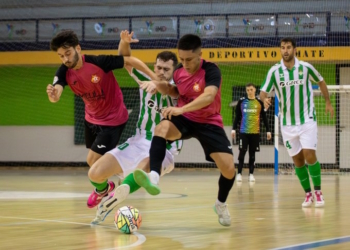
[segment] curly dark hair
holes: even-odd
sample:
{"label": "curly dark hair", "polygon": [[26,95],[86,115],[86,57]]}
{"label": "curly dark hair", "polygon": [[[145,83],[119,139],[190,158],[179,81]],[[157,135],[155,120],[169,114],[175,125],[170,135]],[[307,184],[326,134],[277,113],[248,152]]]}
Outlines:
{"label": "curly dark hair", "polygon": [[79,45],[79,40],[76,34],[71,30],[64,30],[60,32],[51,40],[50,47],[52,51],[56,51],[60,48],[63,47],[61,48],[77,47],[75,46]]}

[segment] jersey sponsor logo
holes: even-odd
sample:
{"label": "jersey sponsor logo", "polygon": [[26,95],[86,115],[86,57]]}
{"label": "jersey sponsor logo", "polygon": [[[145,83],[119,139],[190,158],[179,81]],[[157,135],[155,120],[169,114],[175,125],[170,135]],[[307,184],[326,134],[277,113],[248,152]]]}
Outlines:
{"label": "jersey sponsor logo", "polygon": [[166,108],[167,108],[166,106],[162,108],[158,108],[160,107],[156,105],[154,101],[150,99],[147,104],[148,108],[153,109],[157,112],[159,113],[163,113],[161,112]]}
{"label": "jersey sponsor logo", "polygon": [[243,109],[243,112],[248,113],[255,113],[258,111],[255,109]]}
{"label": "jersey sponsor logo", "polygon": [[91,78],[91,82],[94,83],[99,83],[99,82],[101,78],[100,77],[96,75],[92,75]]}
{"label": "jersey sponsor logo", "polygon": [[282,81],[279,83],[280,87],[284,87],[297,85],[301,85],[303,84],[303,80],[301,79],[297,80],[283,81]]}
{"label": "jersey sponsor logo", "polygon": [[193,90],[196,92],[200,92],[201,90],[201,89],[198,83],[195,83],[193,87]]}

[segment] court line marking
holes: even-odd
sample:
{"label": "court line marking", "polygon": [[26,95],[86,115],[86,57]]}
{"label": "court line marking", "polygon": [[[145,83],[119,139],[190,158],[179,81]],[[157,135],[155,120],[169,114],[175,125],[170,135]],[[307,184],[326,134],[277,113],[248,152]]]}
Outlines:
{"label": "court line marking", "polygon": [[346,242],[350,242],[350,235],[348,236],[340,237],[323,240],[310,242],[300,244],[292,245],[280,248],[274,248],[270,250],[304,250],[312,248],[323,247],[325,246],[338,244]]}
{"label": "court line marking", "polygon": [[[91,227],[91,224],[83,223],[68,221],[53,220],[41,219],[30,218],[16,217],[4,216],[0,216],[0,218],[11,219],[15,219],[28,220],[44,222],[50,222],[67,224],[84,225]],[[117,249],[128,248],[137,246],[141,245],[146,241],[146,237],[139,233],[135,232],[131,235],[135,235],[137,237],[137,241],[134,243],[129,245],[117,247],[102,249],[105,250],[110,250]],[[115,227],[107,226],[103,226],[97,225],[94,227],[113,228]]]}

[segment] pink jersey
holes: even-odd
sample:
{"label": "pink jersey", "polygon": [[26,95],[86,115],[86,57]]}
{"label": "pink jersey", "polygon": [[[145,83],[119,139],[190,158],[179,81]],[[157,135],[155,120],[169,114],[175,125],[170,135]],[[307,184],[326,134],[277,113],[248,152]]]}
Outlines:
{"label": "pink jersey", "polygon": [[181,107],[191,102],[204,92],[205,87],[214,85],[218,87],[218,91],[213,102],[207,106],[195,111],[184,113],[183,116],[195,122],[202,123],[207,123],[223,127],[222,117],[220,113],[221,107],[221,74],[219,68],[215,64],[201,60],[200,68],[196,73],[192,75],[186,72],[186,71],[181,64],[175,69],[173,76],[174,81],[179,91],[178,105],[176,106]]}
{"label": "pink jersey", "polygon": [[74,93],[82,98],[85,104],[85,119],[89,122],[93,124],[109,126],[115,126],[126,123],[128,119],[128,112],[123,101],[123,96],[120,88],[113,74],[112,69],[124,68],[124,61],[122,56],[83,56],[83,66],[77,70],[69,69],[64,65],[61,66],[56,73],[54,84],[59,84],[63,86],[68,85]]}

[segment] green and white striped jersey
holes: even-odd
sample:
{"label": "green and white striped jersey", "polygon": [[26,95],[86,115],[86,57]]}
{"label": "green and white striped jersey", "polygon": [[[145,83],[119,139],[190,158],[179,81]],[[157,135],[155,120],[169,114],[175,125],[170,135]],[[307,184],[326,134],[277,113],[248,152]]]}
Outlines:
{"label": "green and white striped jersey", "polygon": [[[138,120],[136,124],[136,134],[144,135],[146,140],[152,140],[153,132],[155,127],[163,118],[161,114],[162,109],[169,106],[176,106],[177,100],[169,96],[158,93],[153,95],[145,91],[140,88],[139,92],[140,94],[140,107],[139,116]],[[170,152],[174,154],[178,154],[182,147],[182,140],[177,140],[171,144],[167,144],[167,148]],[[151,79],[142,72],[137,70],[133,68],[131,75],[135,80],[147,81]],[[173,80],[171,83],[173,84]]]}
{"label": "green and white striped jersey", "polygon": [[309,120],[316,120],[316,115],[313,98],[313,93],[311,80],[317,83],[323,80],[323,78],[317,70],[310,64],[303,61],[299,61],[296,57],[294,67],[290,70],[284,65],[283,60],[271,67],[260,90],[269,93],[274,89],[279,101],[279,112],[282,125],[299,125],[303,124]]}

